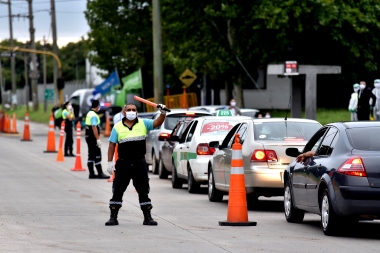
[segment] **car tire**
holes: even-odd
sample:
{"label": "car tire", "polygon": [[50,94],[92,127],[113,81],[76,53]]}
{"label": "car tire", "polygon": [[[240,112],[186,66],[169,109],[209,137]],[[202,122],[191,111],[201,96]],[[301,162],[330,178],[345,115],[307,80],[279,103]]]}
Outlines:
{"label": "car tire", "polygon": [[295,223],[299,223],[303,221],[304,217],[305,211],[298,209],[295,208],[294,205],[291,189],[290,184],[290,180],[288,180],[285,185],[284,196],[284,211],[285,217],[288,222]]}
{"label": "car tire", "polygon": [[208,172],[208,197],[210,202],[221,202],[223,199],[223,193],[215,188],[215,183],[213,175],[212,169],[211,165]]}
{"label": "car tire", "polygon": [[339,226],[340,228],[340,223],[341,219],[340,218],[335,212],[333,208],[329,194],[327,189],[325,189],[322,195],[321,200],[321,221],[322,229],[325,235],[334,235],[337,233]]}
{"label": "car tire", "polygon": [[160,179],[167,179],[168,177],[168,172],[165,167],[163,163],[162,158],[160,158],[159,161],[158,170],[158,174]]}
{"label": "car tire", "polygon": [[152,152],[152,173],[154,174],[158,174],[158,164],[154,150]]}
{"label": "car tire", "polygon": [[178,177],[176,168],[173,159],[172,162],[172,188],[177,189],[181,189],[183,186],[183,180]]}
{"label": "car tire", "polygon": [[200,188],[200,184],[194,180],[193,174],[190,166],[188,166],[188,182],[187,180],[188,188],[188,192],[191,193],[196,193],[198,192]]}

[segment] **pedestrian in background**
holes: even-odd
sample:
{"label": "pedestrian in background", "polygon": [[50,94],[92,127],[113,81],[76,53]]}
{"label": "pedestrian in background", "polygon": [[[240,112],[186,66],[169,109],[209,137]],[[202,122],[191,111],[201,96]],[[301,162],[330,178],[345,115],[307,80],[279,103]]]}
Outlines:
{"label": "pedestrian in background", "polygon": [[62,118],[65,122],[65,133],[66,135],[64,147],[64,156],[67,157],[76,157],[73,153],[73,125],[72,121],[76,118],[75,117],[71,103],[68,101],[64,103],[62,110]]}
{"label": "pedestrian in background", "polygon": [[[366,87],[366,82],[364,81],[360,81],[358,95],[358,101],[357,116],[359,121],[368,120],[370,119],[370,111],[372,110],[372,106],[375,106],[376,100],[376,96],[372,93],[372,89],[370,87]],[[372,105],[371,102],[371,97],[372,99]]]}
{"label": "pedestrian in background", "polygon": [[230,106],[226,109],[231,110],[232,114],[232,116],[240,116],[242,115],[239,107],[236,106],[236,101],[233,99],[230,100]]}
{"label": "pedestrian in background", "polygon": [[[146,147],[146,138],[147,132],[159,126],[164,122],[166,114],[165,106],[161,104],[159,106],[161,114],[156,120],[140,118],[137,117],[137,106],[133,104],[127,104],[126,109],[126,117],[121,121],[115,124],[109,137],[108,160],[108,168],[107,170],[109,174],[115,173],[113,195],[109,202],[110,213],[110,219],[104,224],[107,226],[119,225],[117,218],[118,212],[122,205],[123,200],[123,195],[129,184],[131,179],[139,197],[139,204],[144,216],[143,225],[158,225],[151,216],[152,203],[148,195],[150,191],[148,169],[145,159]],[[118,146],[118,159],[114,167],[113,159],[116,143]]]}
{"label": "pedestrian in background", "polygon": [[126,107],[126,105],[124,105],[121,111],[121,112],[118,113],[114,115],[113,120],[113,122],[114,126],[117,122],[121,121],[125,116],[126,118],[126,111],[125,113]]}
{"label": "pedestrian in background", "polygon": [[355,83],[353,86],[353,88],[354,92],[351,94],[351,98],[350,99],[348,108],[351,114],[351,121],[358,121],[357,115],[358,99],[358,93],[357,93],[359,90],[359,84]]}
{"label": "pedestrian in background", "polygon": [[379,121],[380,119],[380,79],[376,79],[375,81],[374,79],[374,87],[375,87],[372,91],[376,98],[375,105],[373,107],[373,114],[374,120]]}
{"label": "pedestrian in background", "polygon": [[[86,142],[88,146],[88,159],[87,164],[89,171],[89,178],[92,179],[98,178],[102,179],[106,179],[111,178],[104,174],[102,170],[101,160],[101,152],[100,129],[99,127],[100,123],[100,119],[97,113],[100,109],[100,104],[98,100],[92,100],[91,110],[87,113],[85,123],[86,131],[85,136]],[[97,176],[94,172],[94,164],[98,173]]]}

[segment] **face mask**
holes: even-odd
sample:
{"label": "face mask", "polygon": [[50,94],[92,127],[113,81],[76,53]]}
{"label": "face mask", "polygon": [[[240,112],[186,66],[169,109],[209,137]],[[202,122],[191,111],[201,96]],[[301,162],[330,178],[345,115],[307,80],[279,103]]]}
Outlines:
{"label": "face mask", "polygon": [[358,88],[355,88],[353,89],[355,93],[356,92],[360,89]]}
{"label": "face mask", "polygon": [[380,87],[380,83],[374,83],[375,88],[379,88]]}
{"label": "face mask", "polygon": [[235,106],[236,104],[236,102],[231,102],[230,104],[231,106]]}
{"label": "face mask", "polygon": [[359,86],[361,90],[362,88],[362,91],[365,87],[365,85],[364,84],[360,84]]}
{"label": "face mask", "polygon": [[136,117],[136,112],[131,111],[127,111],[129,112],[126,112],[126,118],[131,121],[135,119]]}
{"label": "face mask", "polygon": [[73,109],[72,108],[72,106],[70,105],[66,108],[69,110]]}
{"label": "face mask", "polygon": [[100,107],[97,107],[99,108],[95,111],[98,112],[100,111]]}

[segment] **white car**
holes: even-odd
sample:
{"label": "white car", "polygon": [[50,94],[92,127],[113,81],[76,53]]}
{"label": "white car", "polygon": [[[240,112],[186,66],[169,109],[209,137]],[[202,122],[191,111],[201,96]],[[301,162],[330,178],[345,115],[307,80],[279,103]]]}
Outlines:
{"label": "white car", "polygon": [[212,115],[216,115],[216,111],[219,110],[223,110],[229,106],[226,105],[205,105],[201,106],[197,106],[188,108],[188,110],[201,110],[206,111],[212,113]]}
{"label": "white car", "polygon": [[[152,164],[152,173],[157,175],[161,153],[161,149],[165,139],[169,138],[170,135],[173,129],[176,125],[178,121],[183,120],[190,120],[197,117],[211,115],[211,114],[205,111],[197,111],[193,110],[191,111],[184,109],[171,109],[171,112],[166,113],[166,119],[162,125],[154,129],[149,131],[146,140],[146,153],[145,157],[147,164]],[[155,119],[160,116],[160,111],[157,111],[152,118]]]}
{"label": "white car", "polygon": [[182,188],[183,183],[187,181],[188,187],[188,191],[191,193],[197,192],[201,184],[207,184],[208,180],[208,163],[215,149],[209,148],[208,143],[211,141],[222,141],[230,130],[237,124],[242,121],[252,119],[249,117],[232,117],[224,116],[220,117],[216,116],[205,116],[193,119],[181,136],[178,143],[173,149],[172,184],[172,188]]}

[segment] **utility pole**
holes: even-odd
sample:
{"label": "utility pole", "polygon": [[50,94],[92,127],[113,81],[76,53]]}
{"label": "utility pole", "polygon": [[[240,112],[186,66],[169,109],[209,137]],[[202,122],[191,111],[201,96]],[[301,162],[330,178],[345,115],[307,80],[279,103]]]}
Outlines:
{"label": "utility pole", "polygon": [[[43,77],[44,93],[44,112],[48,111],[47,110],[47,106],[46,91],[46,84],[47,80],[45,79],[47,79],[46,72],[46,54],[44,54],[43,57]],[[45,36],[43,36],[44,48],[43,50],[46,51],[46,43]]]}
{"label": "utility pole", "polygon": [[[56,0],[50,0],[51,6],[51,20],[52,28],[53,48],[53,53],[58,56],[57,36],[56,20],[55,1]],[[60,103],[63,102],[62,92],[58,90],[57,83],[58,75],[58,66],[56,62],[54,60],[54,72],[53,76],[54,82],[54,92],[56,101],[60,101]]]}
{"label": "utility pole", "polygon": [[27,59],[27,54],[24,54],[24,70],[25,86],[25,98],[26,106],[26,110],[29,111],[29,91],[28,76]]}
{"label": "utility pole", "polygon": [[[14,99],[15,96],[17,98],[16,76],[15,69],[15,57],[13,52],[11,52],[11,72],[12,90],[12,94],[11,98],[12,102],[12,108],[13,106],[13,102],[16,102],[16,106],[17,104],[17,99]],[[9,21],[10,39],[10,47],[14,48],[13,34],[12,15],[11,6],[11,2],[12,1],[8,0],[8,9]]]}
{"label": "utility pole", "polygon": [[[36,53],[32,52],[31,54],[32,62],[30,75],[32,87],[33,110],[36,111],[38,110],[38,89],[37,84],[39,76],[37,65]],[[30,45],[32,50],[36,50],[35,43],[35,31],[33,21],[34,17],[33,15],[32,4],[32,0],[28,0],[29,8],[29,15],[30,29],[29,27],[30,33]]]}
{"label": "utility pole", "polygon": [[163,74],[162,51],[162,45],[161,22],[161,13],[160,0],[152,0],[153,14],[152,12],[153,18],[153,43],[154,65],[154,99],[156,103],[164,103],[163,95],[164,91],[163,80]]}
{"label": "utility pole", "polygon": [[2,110],[4,110],[3,92],[3,80],[2,73],[2,69],[1,56],[0,58],[0,86],[1,98],[0,96],[1,102]]}

